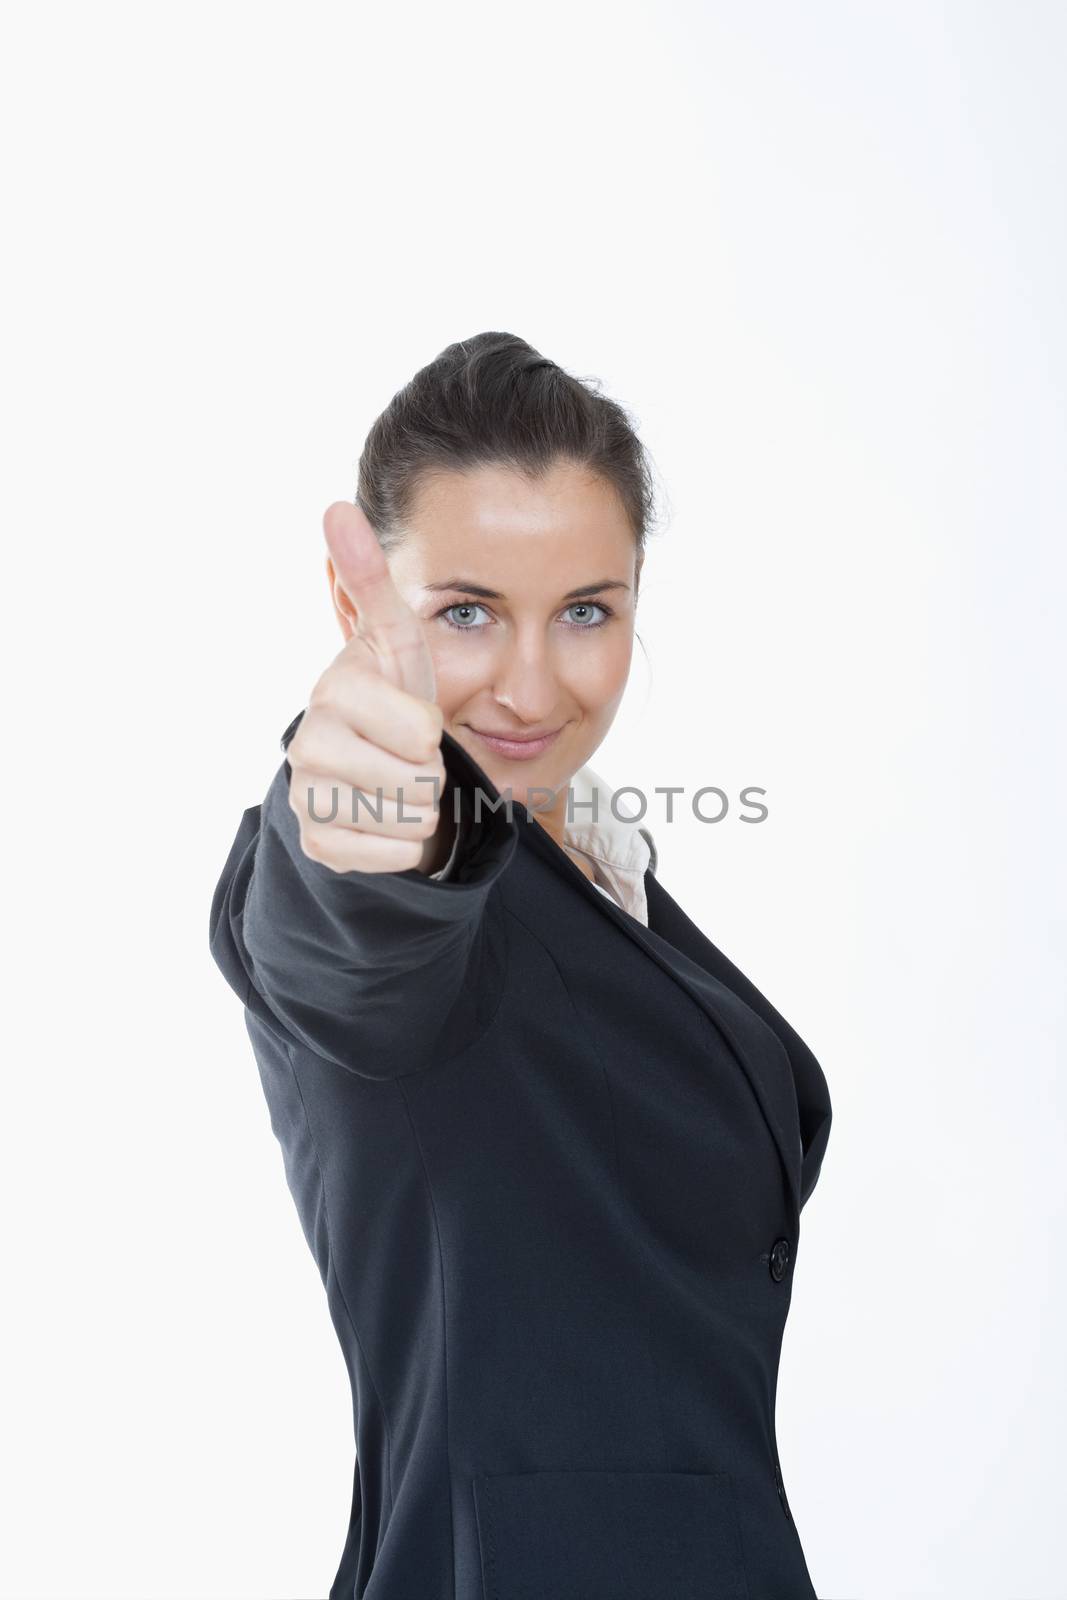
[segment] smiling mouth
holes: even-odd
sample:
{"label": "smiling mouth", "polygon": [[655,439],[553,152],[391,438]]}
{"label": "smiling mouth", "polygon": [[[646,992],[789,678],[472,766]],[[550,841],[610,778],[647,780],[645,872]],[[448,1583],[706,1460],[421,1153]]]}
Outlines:
{"label": "smiling mouth", "polygon": [[548,748],[562,730],[562,726],[543,735],[532,737],[524,736],[520,737],[486,732],[471,725],[467,725],[476,736],[491,748],[504,755],[519,758],[530,758]]}

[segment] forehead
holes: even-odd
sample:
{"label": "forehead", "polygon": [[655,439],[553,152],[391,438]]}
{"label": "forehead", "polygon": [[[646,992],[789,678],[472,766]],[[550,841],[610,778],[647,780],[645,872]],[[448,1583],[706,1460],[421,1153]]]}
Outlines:
{"label": "forehead", "polygon": [[433,581],[440,566],[456,567],[471,577],[515,571],[519,567],[541,569],[548,564],[552,580],[579,569],[596,567],[594,577],[608,574],[628,579],[636,551],[634,536],[620,498],[612,486],[588,468],[560,462],[537,480],[504,466],[485,466],[465,471],[441,471],[425,476],[419,486],[403,543],[396,553],[397,563],[424,581]]}

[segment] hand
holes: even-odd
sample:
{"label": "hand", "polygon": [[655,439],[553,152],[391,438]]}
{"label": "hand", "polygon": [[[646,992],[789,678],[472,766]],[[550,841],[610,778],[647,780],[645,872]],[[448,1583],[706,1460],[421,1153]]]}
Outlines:
{"label": "hand", "polygon": [[[292,770],[289,803],[299,819],[301,847],[306,855],[336,871],[393,872],[416,868],[429,872],[448,855],[441,847],[451,836],[451,825],[439,834],[441,799],[447,776],[440,748],[444,718],[437,701],[433,662],[421,623],[394,586],[386,559],[365,513],[352,503],[336,502],[325,511],[324,529],[335,572],[358,611],[356,630],[314,686],[308,705],[286,753]],[[362,791],[367,800],[358,800],[353,819],[353,790]]]}

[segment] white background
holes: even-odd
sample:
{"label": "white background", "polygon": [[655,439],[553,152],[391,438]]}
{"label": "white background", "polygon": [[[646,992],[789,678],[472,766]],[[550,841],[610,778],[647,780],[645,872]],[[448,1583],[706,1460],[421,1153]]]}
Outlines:
{"label": "white background", "polygon": [[595,766],[613,783],[766,786],[767,824],[652,822],[664,884],[810,1043],[830,1081],[835,1116],[823,1176],[806,1210],[778,1393],[782,1468],[813,1579],[823,1600],[1049,1600],[1067,1595],[1064,1553],[1064,755],[1065,12],[1053,4],[635,4],[257,5],[216,3],[9,7],[2,41],[6,904],[3,1450],[3,1596],[81,1600],[273,1600],[326,1595],[348,1525],[353,1450],[348,1379],[274,1141],[239,1005],[208,955],[209,900],[244,807],[259,802],[280,759],[277,739],[342,641],[328,604],[321,511],[352,494],[365,431],[396,389],[449,342],[489,328],[516,333],[628,406],[656,462],[663,514],[642,581],[634,682]]}

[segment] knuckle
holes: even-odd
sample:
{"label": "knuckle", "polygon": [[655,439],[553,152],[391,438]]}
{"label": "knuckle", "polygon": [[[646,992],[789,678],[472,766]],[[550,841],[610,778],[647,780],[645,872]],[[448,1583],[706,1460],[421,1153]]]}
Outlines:
{"label": "knuckle", "polygon": [[300,842],[303,853],[311,859],[317,861],[325,860],[322,837],[312,830],[302,829],[300,835]]}
{"label": "knuckle", "polygon": [[294,761],[309,772],[316,767],[321,759],[321,739],[322,725],[320,719],[312,717],[312,713],[308,711],[290,746],[290,761]]}
{"label": "knuckle", "polygon": [[308,698],[308,706],[297,733],[297,737],[307,725],[309,717],[317,710],[332,703],[332,698],[335,690],[337,669],[335,664],[331,664],[321,675],[314,685]]}
{"label": "knuckle", "polygon": [[404,845],[399,855],[404,865],[394,870],[406,870],[412,867],[418,866],[421,861],[423,853],[422,844],[414,842],[408,845]]}
{"label": "knuckle", "polygon": [[307,775],[303,768],[293,767],[287,798],[291,810],[302,820],[307,816],[307,792],[308,786]]}
{"label": "knuckle", "polygon": [[433,765],[439,754],[439,750],[443,729],[443,717],[439,709],[435,707],[436,715],[427,713],[423,719],[420,729],[420,737],[423,742],[423,760],[428,764]]}
{"label": "knuckle", "polygon": [[411,831],[421,840],[425,840],[432,836],[436,831],[438,823],[438,818],[433,812],[425,811],[419,818]]}

